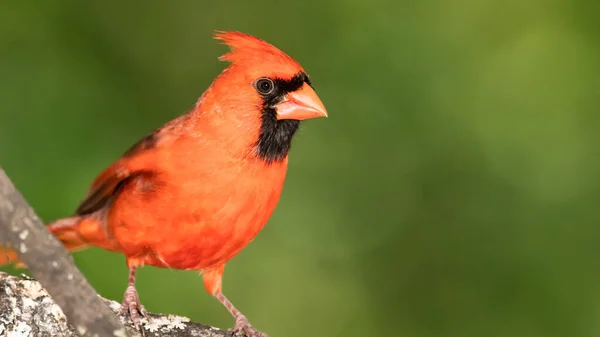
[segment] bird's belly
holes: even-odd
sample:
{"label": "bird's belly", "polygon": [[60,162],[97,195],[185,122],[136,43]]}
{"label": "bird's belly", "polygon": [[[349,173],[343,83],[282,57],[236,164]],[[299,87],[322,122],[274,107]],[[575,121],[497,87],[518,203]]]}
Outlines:
{"label": "bird's belly", "polygon": [[186,270],[198,270],[225,263],[252,241],[264,226],[273,210],[260,209],[250,210],[246,209],[245,212],[230,216],[226,221],[220,221],[208,224],[201,221],[197,223],[191,222],[184,225],[172,223],[172,230],[169,234],[165,233],[165,240],[154,244],[149,247],[151,252],[146,259],[146,263],[155,266]]}
{"label": "bird's belly", "polygon": [[146,197],[141,197],[133,191],[125,191],[120,197],[119,208],[111,218],[113,233],[128,258],[134,258],[150,265],[185,270],[198,270],[225,263],[251,242],[264,226],[274,210],[280,196],[284,177],[272,176],[268,183],[254,180],[252,185],[238,185],[234,190],[226,191],[215,189],[221,193],[211,195],[212,192],[202,195],[182,189],[177,193],[159,193]]}

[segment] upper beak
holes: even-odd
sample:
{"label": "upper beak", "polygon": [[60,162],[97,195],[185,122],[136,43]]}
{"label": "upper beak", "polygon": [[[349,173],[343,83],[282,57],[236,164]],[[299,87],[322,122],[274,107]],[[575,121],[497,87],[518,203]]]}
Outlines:
{"label": "upper beak", "polygon": [[276,118],[279,120],[286,119],[302,120],[312,118],[323,117],[327,117],[327,113],[323,104],[313,89],[306,83],[296,91],[288,93],[282,102],[278,104],[276,108],[277,114]]}

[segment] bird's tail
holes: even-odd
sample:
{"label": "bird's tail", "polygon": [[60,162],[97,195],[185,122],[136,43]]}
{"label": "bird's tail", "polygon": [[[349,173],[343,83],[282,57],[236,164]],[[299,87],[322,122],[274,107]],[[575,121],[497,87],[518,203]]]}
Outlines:
{"label": "bird's tail", "polygon": [[[97,220],[81,217],[72,217],[68,218],[60,219],[48,225],[47,228],[55,237],[61,241],[68,251],[72,252],[86,248],[89,244],[82,235],[81,229],[90,225],[97,227]],[[19,260],[16,252],[9,248],[0,246],[0,266],[9,264],[13,264],[18,268],[22,268],[26,267],[24,263]]]}

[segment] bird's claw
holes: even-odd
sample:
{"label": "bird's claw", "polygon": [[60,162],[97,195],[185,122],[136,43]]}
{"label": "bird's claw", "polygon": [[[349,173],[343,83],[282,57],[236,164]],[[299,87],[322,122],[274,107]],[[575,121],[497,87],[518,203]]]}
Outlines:
{"label": "bird's claw", "polygon": [[140,315],[143,317],[147,316],[147,312],[145,308],[141,303],[139,299],[139,296],[134,286],[129,285],[124,295],[123,301],[120,308],[119,313],[122,315],[129,315],[130,318],[136,329],[143,333],[141,323],[141,319]]}
{"label": "bird's claw", "polygon": [[242,315],[236,317],[235,327],[229,331],[233,332],[233,336],[240,337],[244,336],[249,337],[268,337],[268,335],[253,328],[246,317]]}

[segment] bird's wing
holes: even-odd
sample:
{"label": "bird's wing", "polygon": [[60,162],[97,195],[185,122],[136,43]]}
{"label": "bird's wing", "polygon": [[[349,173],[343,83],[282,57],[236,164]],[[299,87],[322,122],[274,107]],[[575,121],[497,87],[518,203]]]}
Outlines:
{"label": "bird's wing", "polygon": [[103,171],[99,175],[93,182],[87,195],[76,210],[76,215],[83,215],[92,213],[106,207],[110,202],[119,192],[124,185],[141,174],[152,172],[151,161],[148,160],[148,155],[164,146],[165,140],[170,139],[164,131],[163,127],[152,132],[132,146],[129,150],[125,152],[121,158]]}

